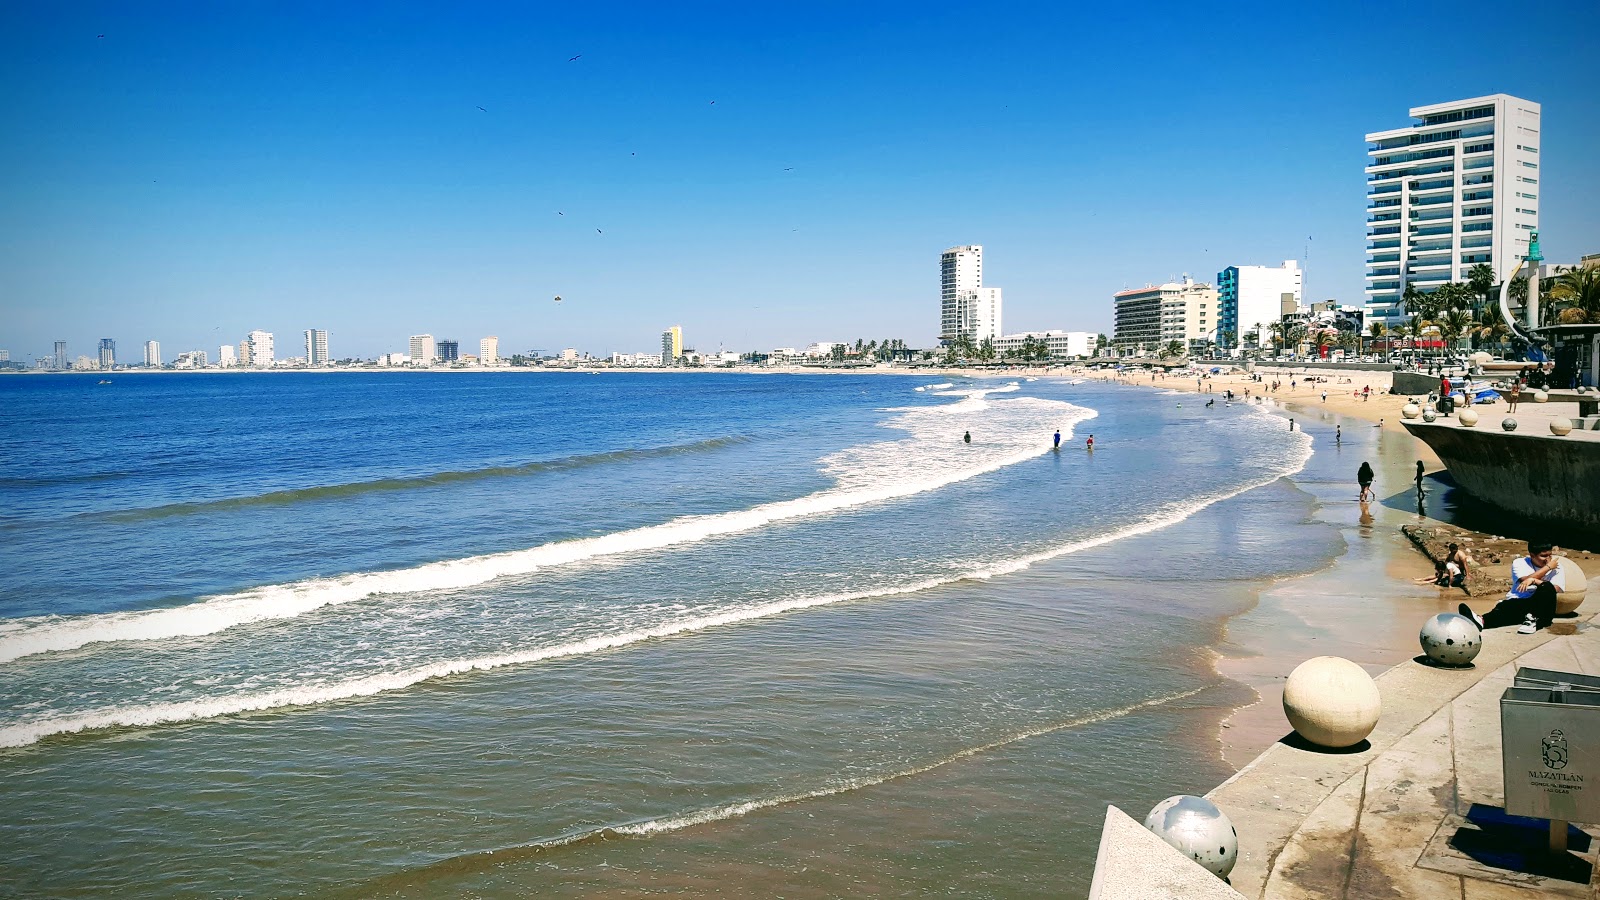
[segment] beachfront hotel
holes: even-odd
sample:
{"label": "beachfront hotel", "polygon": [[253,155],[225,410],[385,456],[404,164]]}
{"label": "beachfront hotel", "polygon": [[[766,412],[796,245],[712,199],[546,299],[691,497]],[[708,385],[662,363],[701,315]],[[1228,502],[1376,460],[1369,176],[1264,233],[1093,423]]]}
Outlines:
{"label": "beachfront hotel", "polygon": [[1206,343],[1214,338],[1218,323],[1218,291],[1210,285],[1197,283],[1185,275],[1182,281],[1125,290],[1114,294],[1114,328],[1111,344],[1123,351],[1158,350],[1178,340],[1187,352],[1203,352]]}
{"label": "beachfront hotel", "polygon": [[1530,234],[1538,228],[1540,104],[1501,93],[1482,97],[1412,108],[1409,115],[1418,121],[1407,127],[1367,134],[1369,162],[1365,170],[1368,184],[1366,322],[1379,321],[1391,327],[1407,317],[1401,297],[1408,283],[1426,292],[1450,281],[1464,281],[1473,264],[1491,264],[1497,280],[1505,278],[1528,251]]}
{"label": "beachfront hotel", "polygon": [[662,366],[668,366],[676,365],[683,355],[683,337],[682,326],[674,325],[665,330],[662,334],[661,343],[661,350]]}
{"label": "beachfront hotel", "polygon": [[431,365],[435,354],[434,337],[430,334],[412,335],[409,340],[409,360],[412,365]]}
{"label": "beachfront hotel", "polygon": [[115,367],[115,340],[111,338],[103,338],[99,340],[98,355],[98,367],[103,370],[109,370]]}
{"label": "beachfront hotel", "polygon": [[488,336],[481,339],[479,345],[479,355],[480,365],[487,366],[499,365],[498,336]]}
{"label": "beachfront hotel", "polygon": [[329,362],[327,331],[319,329],[309,329],[304,332],[306,354],[305,358],[309,366],[326,366]]}
{"label": "beachfront hotel", "polygon": [[1231,266],[1218,273],[1218,302],[1221,307],[1217,340],[1218,346],[1229,351],[1245,347],[1244,334],[1254,331],[1258,334],[1255,346],[1262,345],[1261,333],[1271,324],[1296,311],[1302,299],[1303,274],[1295,260],[1288,260],[1278,267],[1256,266]]}
{"label": "beachfront hotel", "polygon": [[983,286],[982,259],[983,249],[980,244],[948,248],[941,255],[941,292],[940,341],[947,345],[964,335],[976,346],[987,340],[998,340],[1002,334],[1002,293],[1000,288]]}
{"label": "beachfront hotel", "polygon": [[160,345],[158,341],[152,340],[147,340],[144,346],[144,365],[148,367],[159,367],[162,365]]}

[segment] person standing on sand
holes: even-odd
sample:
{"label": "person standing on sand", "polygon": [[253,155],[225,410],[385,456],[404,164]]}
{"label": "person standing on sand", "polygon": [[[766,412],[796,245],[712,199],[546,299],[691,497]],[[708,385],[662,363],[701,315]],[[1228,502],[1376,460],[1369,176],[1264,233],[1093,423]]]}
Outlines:
{"label": "person standing on sand", "polygon": [[1359,500],[1363,502],[1376,498],[1372,489],[1372,485],[1375,479],[1374,471],[1368,462],[1364,461],[1358,469],[1358,482],[1360,489]]}
{"label": "person standing on sand", "polygon": [[1467,603],[1460,604],[1457,611],[1476,622],[1481,629],[1502,627],[1518,623],[1518,634],[1531,634],[1550,625],[1556,608],[1557,595],[1566,589],[1564,576],[1551,543],[1529,540],[1527,556],[1514,560],[1511,566],[1513,583],[1505,598],[1481,617],[1473,613]]}
{"label": "person standing on sand", "polygon": [[1514,381],[1507,396],[1508,406],[1508,412],[1515,413],[1520,397],[1521,386],[1519,382]]}

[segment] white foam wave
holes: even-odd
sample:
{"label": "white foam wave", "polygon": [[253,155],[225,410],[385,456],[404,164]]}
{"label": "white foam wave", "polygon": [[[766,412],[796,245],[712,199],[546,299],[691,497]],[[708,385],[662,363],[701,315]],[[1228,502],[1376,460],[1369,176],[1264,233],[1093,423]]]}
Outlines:
{"label": "white foam wave", "polygon": [[165,704],[148,704],[45,717],[0,727],[0,747],[26,746],[49,736],[113,727],[146,727],[284,707],[307,706],[401,690],[431,679],[617,649],[641,642],[741,623],[800,610],[850,601],[883,598],[919,592],[966,579],[985,579],[1021,571],[1044,561],[1169,527],[1216,503],[1243,494],[1300,470],[1310,458],[1311,439],[1302,433],[1297,453],[1279,470],[1237,488],[1169,504],[1118,530],[1067,543],[951,577],[927,579],[883,590],[793,598],[665,624],[526,652],[438,662],[398,671],[335,682]]}
{"label": "white foam wave", "polygon": [[680,517],[661,524],[589,538],[551,543],[527,549],[433,563],[394,571],[360,573],[258,588],[171,608],[73,617],[47,616],[14,620],[0,627],[0,663],[42,653],[65,651],[101,642],[150,641],[207,635],[245,624],[301,616],[320,608],[387,594],[451,590],[601,558],[659,550],[746,532],[774,523],[822,515],[919,494],[977,477],[1045,453],[1049,446],[1039,435],[1046,422],[1066,422],[1065,429],[1097,413],[1059,401],[1022,398],[1002,404],[1007,415],[969,448],[953,438],[964,424],[960,418],[992,409],[985,396],[1017,389],[1013,386],[962,391],[960,402],[908,410],[887,425],[911,432],[910,440],[878,442],[837,453],[821,461],[837,486],[806,496],[726,513]]}

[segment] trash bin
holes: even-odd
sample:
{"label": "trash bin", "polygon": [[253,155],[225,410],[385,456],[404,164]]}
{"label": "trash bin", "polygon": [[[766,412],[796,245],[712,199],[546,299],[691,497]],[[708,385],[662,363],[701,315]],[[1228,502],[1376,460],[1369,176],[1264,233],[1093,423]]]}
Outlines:
{"label": "trash bin", "polygon": [[1502,752],[1506,813],[1552,820],[1552,847],[1558,839],[1564,849],[1567,822],[1600,823],[1600,679],[1575,673],[1524,669],[1501,697]]}
{"label": "trash bin", "polygon": [[1437,411],[1444,415],[1454,415],[1454,398],[1447,396],[1440,398],[1437,404]]}

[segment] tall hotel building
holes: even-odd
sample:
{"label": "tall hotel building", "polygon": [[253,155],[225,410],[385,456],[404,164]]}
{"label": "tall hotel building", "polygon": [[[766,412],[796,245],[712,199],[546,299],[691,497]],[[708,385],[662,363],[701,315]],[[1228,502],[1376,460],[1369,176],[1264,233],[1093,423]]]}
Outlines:
{"label": "tall hotel building", "polygon": [[683,357],[683,334],[681,326],[675,325],[662,332],[661,347],[662,365],[670,367],[677,364],[678,360]]}
{"label": "tall hotel building", "polygon": [[480,365],[487,366],[494,366],[498,364],[498,336],[489,336],[481,339],[479,346],[479,357]]}
{"label": "tall hotel building", "polygon": [[409,358],[412,365],[431,365],[435,357],[435,345],[433,336],[430,334],[412,335],[409,340]]}
{"label": "tall hotel building", "polygon": [[305,358],[308,366],[315,367],[328,365],[329,361],[327,334],[326,330],[314,329],[304,331],[305,347]]}
{"label": "tall hotel building", "polygon": [[1527,253],[1530,235],[1537,227],[1541,104],[1503,94],[1494,95],[1410,109],[1415,125],[1368,134],[1368,237],[1366,322],[1379,321],[1391,326],[1408,317],[1400,298],[1408,283],[1426,292],[1450,281],[1464,281],[1473,264],[1491,264],[1497,280],[1504,279]]}
{"label": "tall hotel building", "polygon": [[160,346],[159,342],[154,340],[147,340],[144,346],[144,365],[148,367],[158,367],[162,366],[162,362]]}
{"label": "tall hotel building", "polygon": [[1303,274],[1295,260],[1287,260],[1279,267],[1255,266],[1231,266],[1218,273],[1219,304],[1221,308],[1217,340],[1219,346],[1229,350],[1245,347],[1244,335],[1257,332],[1255,346],[1263,346],[1267,341],[1266,328],[1298,308],[1303,296]]}
{"label": "tall hotel building", "polygon": [[976,346],[986,339],[999,339],[1002,335],[1002,293],[999,287],[983,287],[981,244],[949,248],[941,254],[941,308],[940,341],[948,345],[964,333]]}
{"label": "tall hotel building", "polygon": [[272,368],[275,364],[274,334],[261,330],[250,331],[241,345],[240,355],[243,365],[258,368]]}
{"label": "tall hotel building", "polygon": [[114,369],[116,363],[115,354],[115,340],[110,338],[103,338],[99,340],[98,357],[99,369],[106,370]]}

